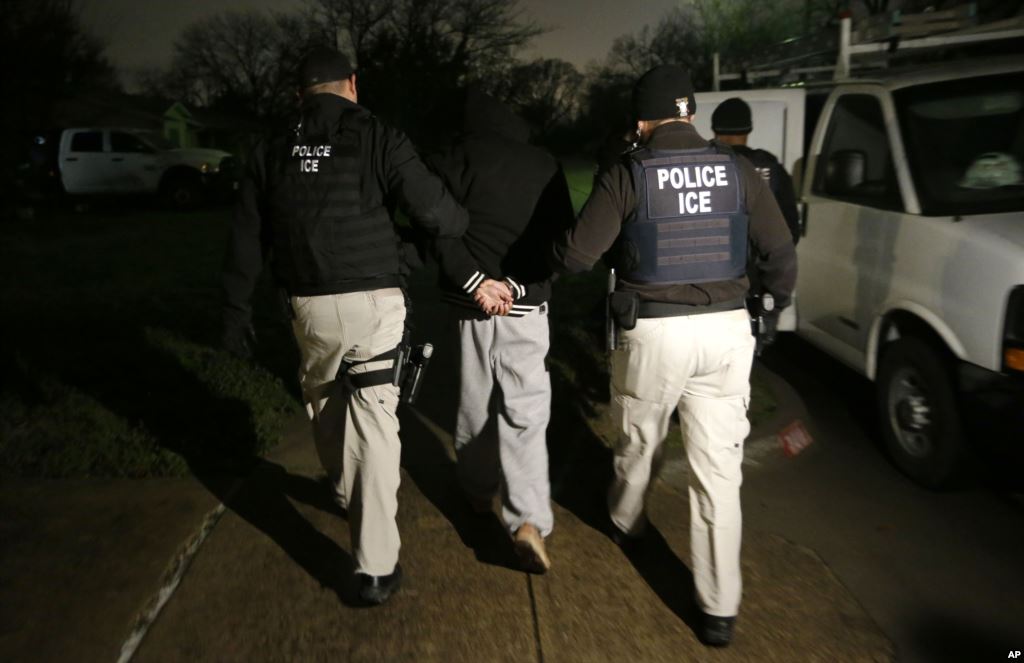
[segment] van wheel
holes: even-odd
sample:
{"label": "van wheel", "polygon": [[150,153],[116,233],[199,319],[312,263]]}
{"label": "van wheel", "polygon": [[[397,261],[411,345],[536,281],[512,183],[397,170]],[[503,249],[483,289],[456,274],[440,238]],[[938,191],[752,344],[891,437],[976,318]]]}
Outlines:
{"label": "van wheel", "polygon": [[943,353],[924,341],[914,337],[904,337],[886,346],[881,358],[876,387],[878,412],[888,453],[895,465],[917,483],[932,489],[947,487],[960,477],[966,457],[960,419],[950,366]]}
{"label": "van wheel", "polygon": [[196,178],[180,175],[174,177],[167,181],[163,188],[163,196],[168,206],[175,210],[184,211],[194,209],[201,201],[202,189]]}

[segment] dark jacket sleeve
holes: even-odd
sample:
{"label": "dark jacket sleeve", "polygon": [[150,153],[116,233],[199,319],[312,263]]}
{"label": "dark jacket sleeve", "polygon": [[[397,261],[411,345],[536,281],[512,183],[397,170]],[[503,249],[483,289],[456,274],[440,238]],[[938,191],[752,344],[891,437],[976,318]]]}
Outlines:
{"label": "dark jacket sleeve", "polygon": [[266,143],[261,143],[256,146],[245,169],[239,185],[239,193],[229,230],[222,279],[222,287],[224,300],[223,321],[225,329],[239,329],[249,325],[251,317],[251,298],[264,263],[267,236],[262,207],[262,198],[265,181],[265,165]]}
{"label": "dark jacket sleeve", "polygon": [[777,306],[781,308],[789,305],[796,280],[797,267],[795,250],[790,232],[773,194],[765,181],[746,159],[737,159],[744,180],[746,201],[750,220],[749,233],[755,268],[759,274],[762,287],[773,295]]}
{"label": "dark jacket sleeve", "polygon": [[400,205],[409,215],[414,225],[433,237],[446,238],[458,238],[465,232],[469,221],[467,212],[458,204],[438,176],[429,171],[406,136],[395,129],[384,129],[381,150],[381,177],[385,190],[396,197]]}
{"label": "dark jacket sleeve", "polygon": [[599,175],[592,191],[574,224],[562,233],[553,244],[550,260],[555,271],[575,273],[590,270],[610,248],[619,235],[623,221],[635,204],[631,176],[628,169],[620,163],[605,170]]}
{"label": "dark jacket sleeve", "polygon": [[[487,276],[481,270],[478,264],[466,246],[463,237],[457,238],[439,238],[428,241],[428,250],[448,280],[467,294],[472,294]],[[438,173],[447,188],[457,200],[464,201],[468,193],[470,178],[464,153],[456,148],[440,154],[432,155],[428,160],[429,166]]]}

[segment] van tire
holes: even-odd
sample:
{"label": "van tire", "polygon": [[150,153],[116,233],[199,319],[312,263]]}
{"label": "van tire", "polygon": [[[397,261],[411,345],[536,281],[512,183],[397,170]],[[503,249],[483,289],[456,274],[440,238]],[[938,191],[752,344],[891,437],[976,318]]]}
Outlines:
{"label": "van tire", "polygon": [[947,352],[920,338],[906,336],[883,347],[876,384],[878,414],[888,454],[895,465],[904,473],[920,485],[933,489],[947,488],[956,483],[962,474],[966,458],[965,446],[950,360]]}

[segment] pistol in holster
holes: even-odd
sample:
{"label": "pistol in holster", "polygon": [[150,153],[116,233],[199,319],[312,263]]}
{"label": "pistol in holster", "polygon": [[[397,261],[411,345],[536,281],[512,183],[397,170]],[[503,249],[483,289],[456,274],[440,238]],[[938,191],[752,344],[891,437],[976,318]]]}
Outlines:
{"label": "pistol in holster", "polygon": [[607,306],[610,330],[609,335],[609,350],[617,350],[618,342],[617,330],[631,330],[636,327],[639,311],[639,294],[635,292],[628,292],[616,291],[608,295],[608,302]]}

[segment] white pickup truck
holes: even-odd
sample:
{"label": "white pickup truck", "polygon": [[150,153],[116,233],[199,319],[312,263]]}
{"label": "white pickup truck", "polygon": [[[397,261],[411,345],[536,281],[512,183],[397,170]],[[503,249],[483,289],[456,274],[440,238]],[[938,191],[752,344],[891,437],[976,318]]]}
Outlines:
{"label": "white pickup truck", "polygon": [[233,158],[229,153],[220,150],[200,148],[172,148],[158,133],[139,130],[115,128],[73,128],[62,131],[58,151],[58,160],[63,188],[68,194],[81,195],[161,194],[172,207],[183,209],[191,208],[210,194],[232,186]]}
{"label": "white pickup truck", "polygon": [[749,144],[775,152],[794,175],[802,208],[802,238],[798,244],[799,278],[789,329],[876,382],[878,414],[889,454],[898,467],[921,484],[934,487],[949,483],[963,466],[968,453],[961,413],[963,393],[995,390],[1016,407],[1016,417],[1024,408],[1024,95],[1024,57],[1014,56],[910,69],[836,81],[826,87],[698,93],[696,124],[703,135],[710,135],[709,118],[716,105],[729,96],[745,98],[752,107],[755,128]]}

